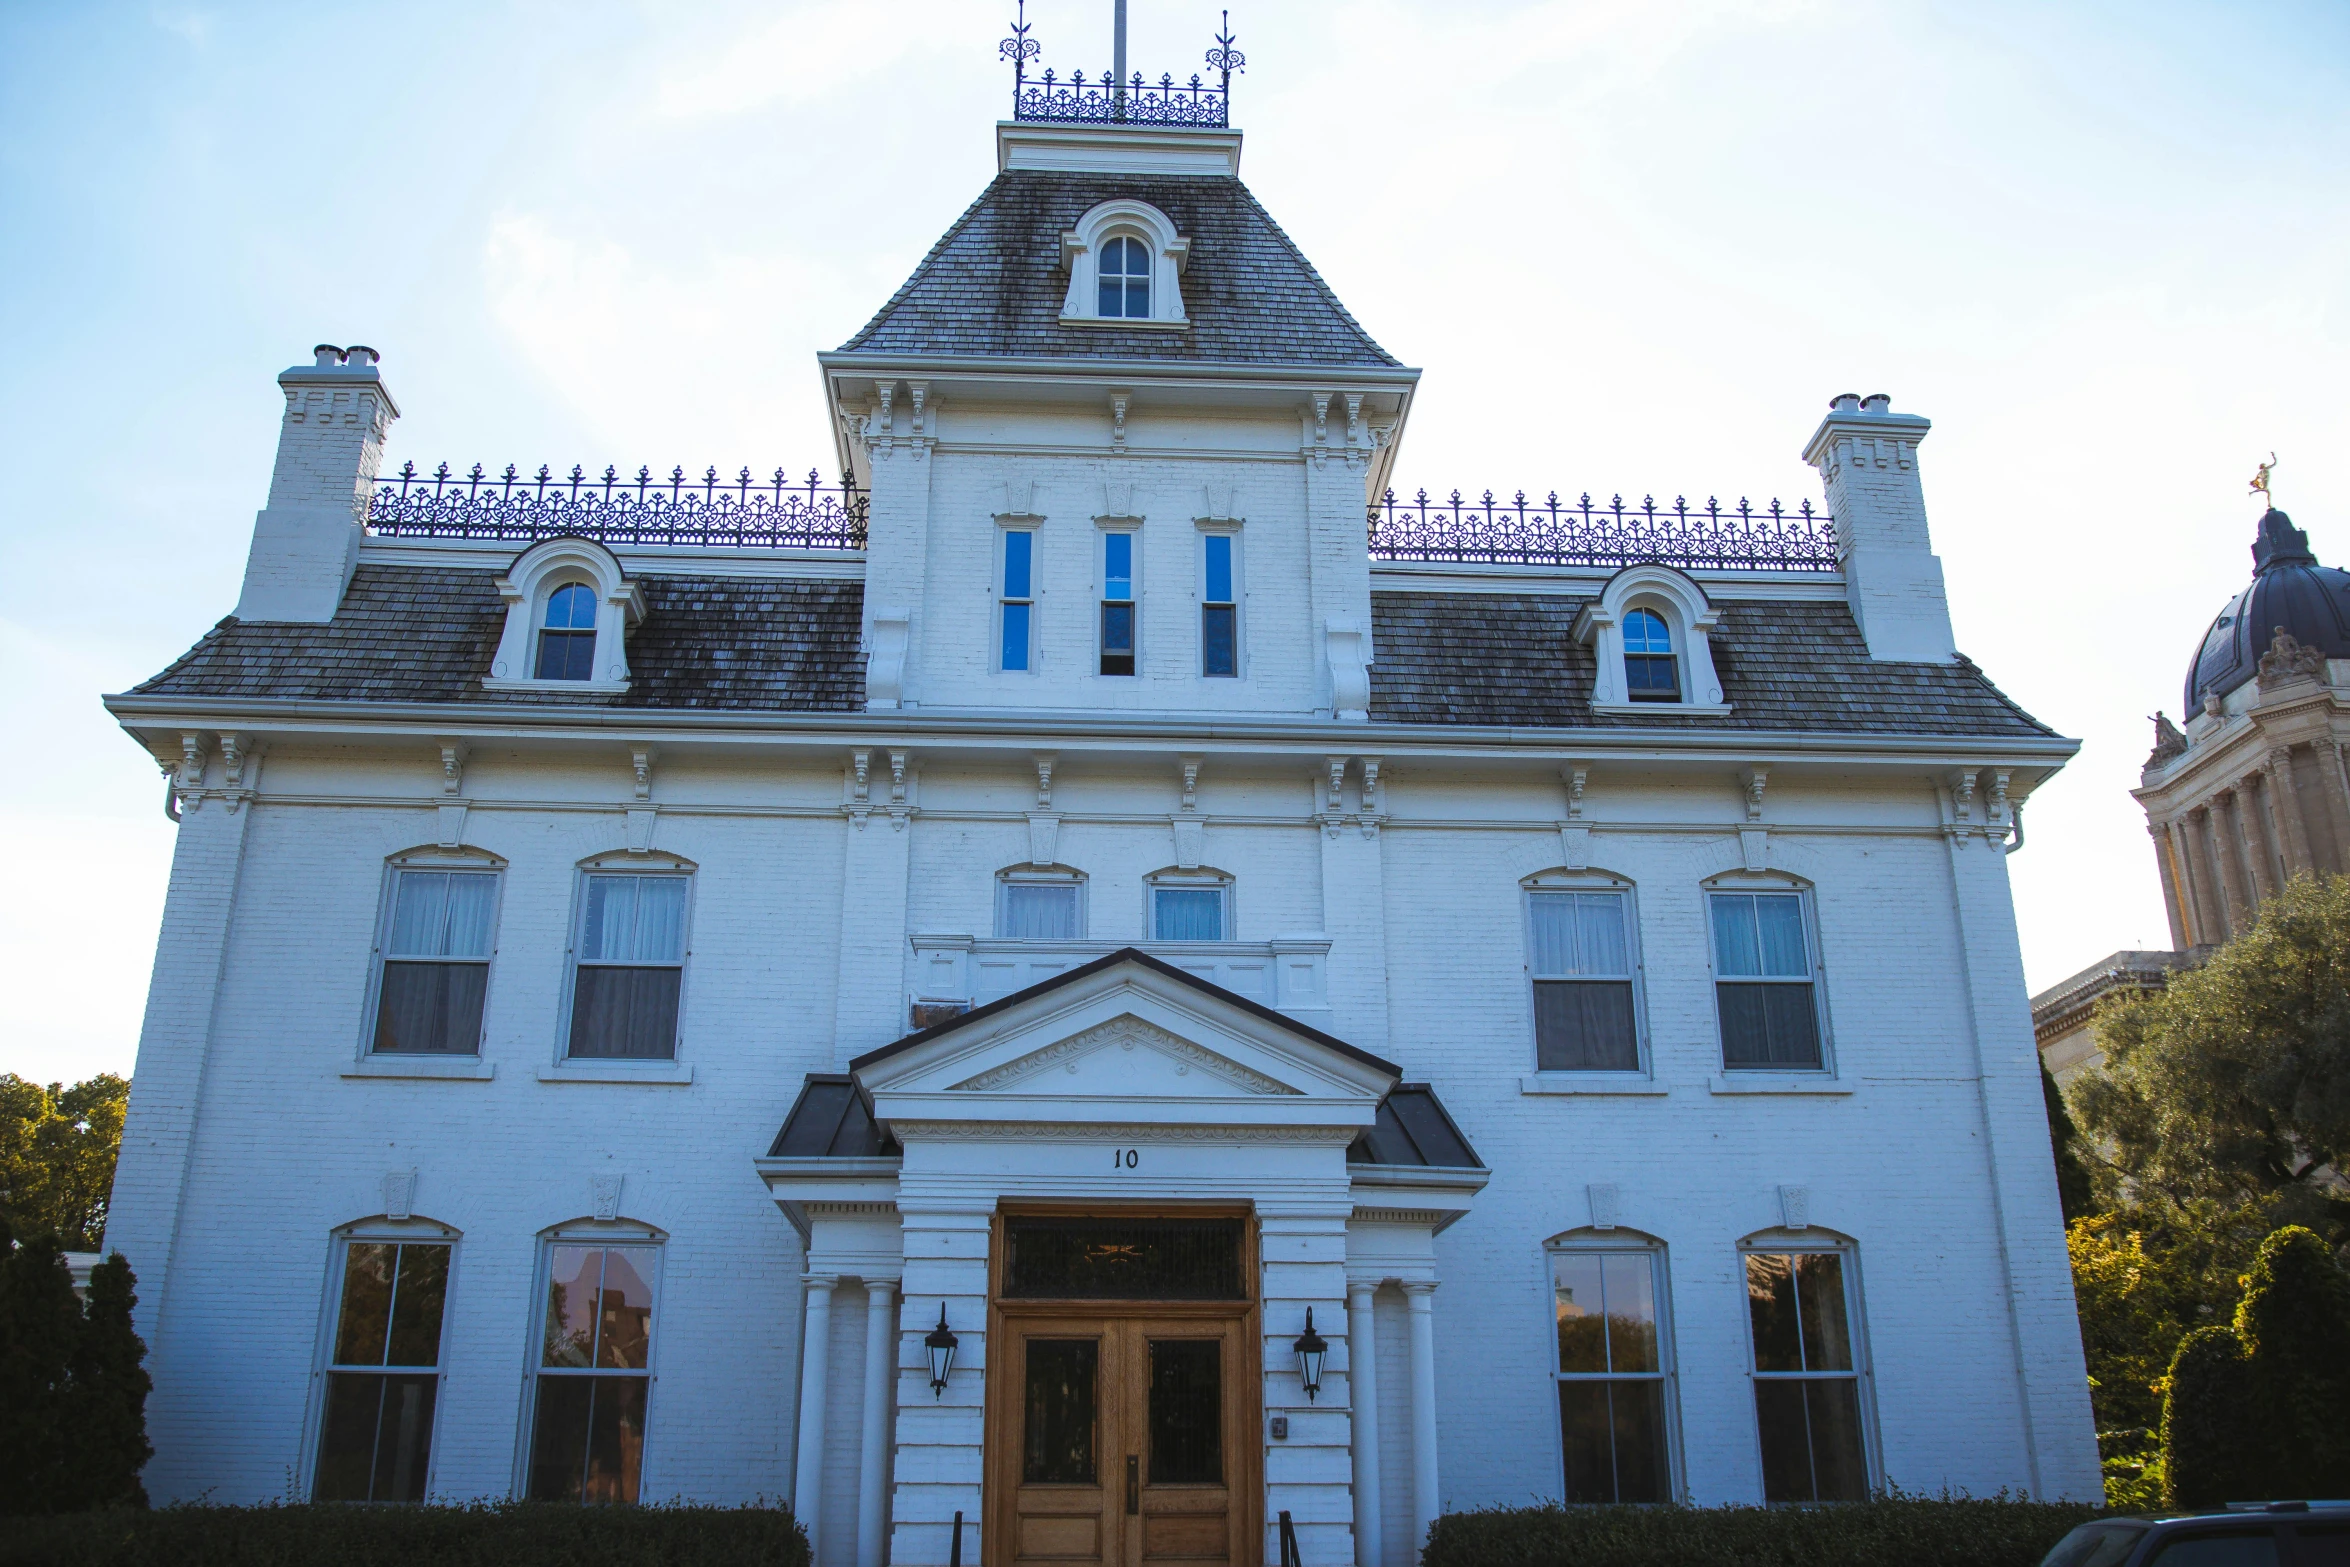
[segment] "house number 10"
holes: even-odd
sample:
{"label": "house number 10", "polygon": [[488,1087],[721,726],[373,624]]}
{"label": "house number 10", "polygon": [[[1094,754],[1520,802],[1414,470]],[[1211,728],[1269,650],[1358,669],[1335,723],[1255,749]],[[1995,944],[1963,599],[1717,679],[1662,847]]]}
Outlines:
{"label": "house number 10", "polygon": [[1133,1148],[1113,1149],[1113,1168],[1134,1169],[1139,1166],[1139,1150]]}

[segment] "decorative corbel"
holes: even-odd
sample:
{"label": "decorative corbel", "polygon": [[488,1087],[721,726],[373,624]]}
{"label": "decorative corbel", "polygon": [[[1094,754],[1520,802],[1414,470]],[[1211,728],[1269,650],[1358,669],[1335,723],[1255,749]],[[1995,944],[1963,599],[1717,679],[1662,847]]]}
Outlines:
{"label": "decorative corbel", "polygon": [[1331,617],[1325,623],[1325,650],[1332,686],[1332,716],[1340,722],[1367,722],[1370,696],[1369,677],[1370,638],[1364,624],[1349,617]]}
{"label": "decorative corbel", "polygon": [[1378,757],[1363,757],[1361,761],[1362,773],[1361,830],[1365,839],[1375,839],[1384,820],[1384,799],[1380,777],[1382,759]]}
{"label": "decorative corbel", "polygon": [[638,801],[649,801],[653,770],[658,755],[657,748],[648,743],[632,742],[630,746],[634,795]]}
{"label": "decorative corbel", "polygon": [[910,610],[897,606],[881,606],[873,610],[867,634],[866,706],[869,711],[895,710],[903,705],[906,662],[910,645]]}
{"label": "decorative corbel", "polygon": [[1347,425],[1345,460],[1350,470],[1359,473],[1367,466],[1369,451],[1363,436],[1361,409],[1363,398],[1359,393],[1345,394]]}
{"label": "decorative corbel", "polygon": [[1566,793],[1566,818],[1560,825],[1562,864],[1568,870],[1579,871],[1588,868],[1591,827],[1583,819],[1586,788],[1591,766],[1590,762],[1579,761],[1566,764],[1561,773]]}
{"label": "decorative corbel", "polygon": [[1196,789],[1202,758],[1196,755],[1186,755],[1178,758],[1181,776],[1181,809],[1186,812],[1196,812]]}
{"label": "decorative corbel", "polygon": [[891,773],[890,796],[888,808],[894,830],[904,831],[911,808],[908,791],[908,762],[909,754],[906,750],[893,748],[889,752]]}
{"label": "decorative corbel", "polygon": [[1178,758],[1182,784],[1180,810],[1170,818],[1177,867],[1187,870],[1196,869],[1205,863],[1204,833],[1206,823],[1197,810],[1197,782],[1202,758],[1196,755],[1185,755]]}
{"label": "decorative corbel", "polygon": [[1058,752],[1032,752],[1037,777],[1037,789],[1036,804],[1039,809],[1051,810],[1053,803],[1053,775],[1058,757]]}
{"label": "decorative corbel", "polygon": [[1061,818],[1053,809],[1053,777],[1058,752],[1036,752],[1031,754],[1035,765],[1037,782],[1036,809],[1027,815],[1030,833],[1030,864],[1038,866],[1047,866],[1057,863],[1057,833]]}
{"label": "decorative corbel", "polygon": [[1965,838],[1982,830],[1975,813],[1975,806],[1978,775],[1972,768],[1961,768],[1951,772],[1947,777],[1952,816],[1950,834],[1963,846]]}
{"label": "decorative corbel", "polygon": [[252,735],[224,730],[219,737],[223,767],[223,798],[228,811],[233,815],[256,793],[259,768],[259,748]]}
{"label": "decorative corbel", "polygon": [[1111,448],[1113,453],[1122,455],[1127,451],[1125,423],[1131,396],[1130,390],[1111,390],[1109,397],[1113,419]]}
{"label": "decorative corbel", "polygon": [[462,784],[470,748],[466,742],[456,739],[443,739],[439,744],[441,771],[441,794],[436,804],[438,844],[444,848],[456,848],[463,844],[470,803],[462,797]]}
{"label": "decorative corbel", "polygon": [[894,412],[895,380],[876,381],[877,405],[871,444],[874,455],[885,460],[891,455],[895,443],[894,428]]}
{"label": "decorative corbel", "polygon": [[869,749],[859,748],[851,751],[849,767],[844,777],[844,808],[857,829],[862,830],[870,813],[870,769],[871,753]]}
{"label": "decorative corbel", "polygon": [[1743,768],[1739,775],[1744,797],[1745,824],[1738,829],[1744,867],[1749,873],[1758,873],[1768,868],[1768,828],[1761,815],[1770,769],[1757,763]]}
{"label": "decorative corbel", "polygon": [[1335,840],[1339,835],[1344,818],[1343,801],[1343,787],[1348,758],[1343,755],[1325,756],[1326,780],[1323,807],[1319,814],[1327,835]]}

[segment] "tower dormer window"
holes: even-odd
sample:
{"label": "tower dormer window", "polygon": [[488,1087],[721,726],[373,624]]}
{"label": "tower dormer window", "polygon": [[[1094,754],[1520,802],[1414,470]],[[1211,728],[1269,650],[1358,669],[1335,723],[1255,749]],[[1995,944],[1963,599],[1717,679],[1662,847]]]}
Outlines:
{"label": "tower dormer window", "polygon": [[1676,702],[1680,699],[1680,682],[1670,627],[1662,616],[1649,609],[1633,609],[1625,618],[1623,626],[1625,672],[1628,698],[1633,701]]}
{"label": "tower dormer window", "polygon": [[548,597],[538,641],[535,678],[542,680],[586,681],[593,677],[597,608],[593,588],[574,582],[557,588]]}
{"label": "tower dormer window", "polygon": [[1150,318],[1150,255],[1143,241],[1130,236],[1112,237],[1103,248],[1098,271],[1098,312],[1103,318]]}

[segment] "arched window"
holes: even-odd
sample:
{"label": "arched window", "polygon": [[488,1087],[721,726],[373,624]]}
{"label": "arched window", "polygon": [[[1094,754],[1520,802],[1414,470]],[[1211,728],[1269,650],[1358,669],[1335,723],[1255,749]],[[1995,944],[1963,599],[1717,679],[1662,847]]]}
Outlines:
{"label": "arched window", "polygon": [[1676,702],[1680,699],[1680,684],[1670,628],[1664,618],[1651,609],[1633,609],[1624,618],[1623,631],[1627,695],[1631,701]]}
{"label": "arched window", "polygon": [[1875,1484],[1868,1453],[1865,1372],[1854,1247],[1822,1232],[1776,1231],[1741,1242],[1747,1289],[1754,1390],[1766,1503],[1808,1503],[1866,1499]]}
{"label": "arched window", "polygon": [[1566,1499],[1570,1503],[1670,1503],[1678,1494],[1673,1478],[1674,1355],[1665,1287],[1665,1255],[1662,1245],[1636,1231],[1580,1230],[1548,1243],[1556,1340],[1556,1368]]}
{"label": "arched window", "polygon": [[1000,938],[1035,940],[1073,940],[1083,938],[1082,878],[1067,870],[1022,867],[999,873],[995,932]]}
{"label": "arched window", "polygon": [[644,1460],[656,1304],[662,1261],[661,1235],[643,1226],[625,1221],[574,1223],[548,1235],[544,1245],[537,1360],[532,1399],[528,1494],[532,1500],[632,1504],[639,1499]]}
{"label": "arched window", "polygon": [[556,588],[548,597],[539,638],[535,677],[544,680],[588,681],[593,677],[597,607],[595,591],[586,584],[574,583]]}
{"label": "arched window", "polygon": [[429,1492],[435,1412],[441,1381],[442,1330],[456,1231],[427,1220],[372,1220],[339,1231],[333,1260],[324,1393],[312,1487],[315,1501],[422,1502]]}
{"label": "arched window", "polygon": [[1098,270],[1100,316],[1107,318],[1147,319],[1150,315],[1150,255],[1144,243],[1136,238],[1121,236],[1109,239],[1101,253]]}

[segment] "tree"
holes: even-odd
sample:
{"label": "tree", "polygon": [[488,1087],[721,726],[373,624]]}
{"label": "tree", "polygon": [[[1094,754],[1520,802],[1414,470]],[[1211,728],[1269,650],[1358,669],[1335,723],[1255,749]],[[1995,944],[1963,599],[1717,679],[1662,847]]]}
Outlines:
{"label": "tree", "polygon": [[2265,1483],[2271,1496],[2301,1498],[2350,1494],[2350,1432],[2344,1429],[2344,1412],[2350,1409],[2350,1281],[2321,1241],[2306,1228],[2284,1227],[2261,1244],[2234,1324],[2253,1373],[2241,1394],[2255,1411],[2263,1441]]}
{"label": "tree", "polygon": [[2214,1325],[2186,1335],[2170,1366],[2162,1426],[2165,1474],[2173,1505],[2183,1507],[2215,1506],[2230,1500],[2250,1499],[2258,1489],[2255,1429],[2243,1391],[2249,1372],[2242,1342],[2232,1328]]}
{"label": "tree", "polygon": [[2046,1113],[2049,1122],[2062,1217],[2069,1223],[2095,1212],[2093,1182],[2081,1152],[2081,1137],[2053,1075],[2043,1066],[2041,1072]]}
{"label": "tree", "polygon": [[119,1252],[92,1271],[87,1309],[75,1296],[68,1267],[53,1238],[45,1234],[17,1243],[0,1224],[0,1516],[73,1511],[104,1506],[145,1506],[146,1498],[136,1475],[152,1453],[144,1434],[144,1403],[151,1382],[140,1364],[147,1352],[130,1325],[136,1280]]}
{"label": "tree", "polygon": [[2202,969],[2173,976],[2163,991],[2107,1003],[2093,1024],[2107,1066],[2077,1083],[2070,1099],[2092,1153],[2092,1171],[2102,1205],[2214,1203],[2229,1210],[2261,1196],[2279,1198],[2279,1216],[2309,1224],[2338,1244],[2345,1229],[2343,1205],[2326,1190],[2327,1176],[2350,1151],[2350,878],[2296,878],[2263,906],[2253,927],[2218,951]]}
{"label": "tree", "polygon": [[68,1088],[55,1083],[45,1087],[9,1074],[0,1074],[0,1219],[16,1236],[54,1234],[66,1249],[95,1250],[103,1231],[129,1091],[127,1079],[104,1073]]}
{"label": "tree", "polygon": [[65,1418],[76,1507],[147,1506],[139,1473],[154,1451],[145,1436],[144,1407],[152,1382],[142,1365],[147,1349],[133,1329],[136,1279],[126,1259],[117,1251],[91,1270],[77,1354],[73,1357]]}

